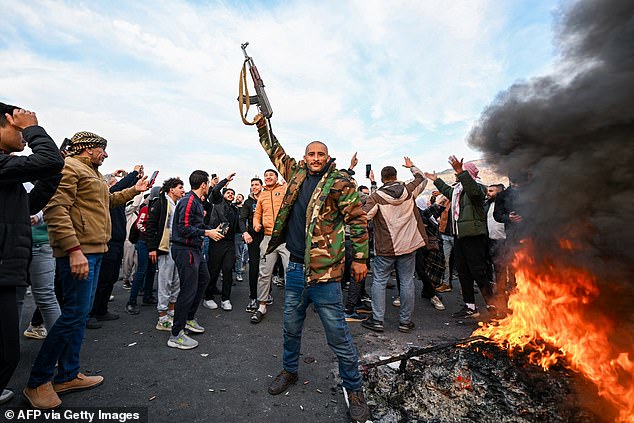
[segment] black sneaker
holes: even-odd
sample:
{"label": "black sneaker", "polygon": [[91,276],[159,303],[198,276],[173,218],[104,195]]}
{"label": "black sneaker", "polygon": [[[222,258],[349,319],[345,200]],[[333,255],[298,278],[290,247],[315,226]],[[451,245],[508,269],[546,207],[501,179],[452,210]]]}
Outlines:
{"label": "black sneaker", "polygon": [[248,304],[246,307],[246,312],[250,313],[254,313],[258,308],[258,304],[257,300],[253,299],[250,299]]}
{"label": "black sneaker", "polygon": [[372,307],[365,303],[363,303],[363,304],[355,308],[355,312],[357,313],[364,314],[372,314]]}
{"label": "black sneaker", "polygon": [[140,312],[140,306],[139,308],[138,304],[134,304],[128,303],[125,308],[125,311],[129,314],[134,315],[138,315]]}
{"label": "black sneaker", "polygon": [[108,311],[105,314],[101,315],[95,315],[96,320],[101,322],[102,321],[109,321],[116,320],[120,318],[119,314]]}
{"label": "black sneaker", "polygon": [[399,326],[398,329],[399,331],[404,333],[408,333],[414,330],[415,329],[415,325],[413,322],[409,321],[410,322],[399,322]]}
{"label": "black sneaker", "polygon": [[453,313],[452,317],[460,319],[474,318],[479,316],[480,315],[478,310],[477,307],[474,309],[469,308],[465,306],[463,306],[463,308],[457,312]]}
{"label": "black sneaker", "polygon": [[98,329],[102,327],[102,323],[98,321],[95,317],[89,317],[86,322],[86,328],[89,329]]}
{"label": "black sneaker", "polygon": [[364,423],[370,419],[370,412],[365,399],[363,391],[348,391],[346,390],[348,402],[349,409],[349,413],[351,418],[354,423]]}
{"label": "black sneaker", "polygon": [[124,281],[122,285],[122,288],[126,290],[131,290],[132,286],[130,282],[126,281]]}
{"label": "black sneaker", "polygon": [[370,317],[370,318],[361,322],[361,325],[366,328],[377,332],[383,332],[384,330],[383,322],[376,320],[372,317]]}
{"label": "black sneaker", "polygon": [[287,372],[286,370],[282,370],[271,383],[268,389],[269,394],[273,395],[277,395],[283,392],[291,385],[296,383],[298,379],[298,374],[294,373]]}
{"label": "black sneaker", "polygon": [[143,299],[142,301],[142,305],[150,306],[152,305],[156,305],[158,302],[157,298],[153,296],[149,299]]}

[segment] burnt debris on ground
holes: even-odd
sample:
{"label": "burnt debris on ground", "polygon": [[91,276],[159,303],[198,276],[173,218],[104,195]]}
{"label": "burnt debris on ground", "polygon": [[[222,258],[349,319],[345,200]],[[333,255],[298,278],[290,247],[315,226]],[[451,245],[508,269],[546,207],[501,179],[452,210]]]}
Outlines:
{"label": "burnt debris on ground", "polygon": [[525,355],[510,357],[505,351],[490,343],[477,342],[462,347],[450,347],[409,359],[404,372],[399,371],[399,363],[370,369],[367,374],[367,397],[375,422],[526,422],[569,422],[586,423],[603,421],[595,413],[582,405],[572,386],[575,375],[561,366],[556,366],[545,372],[542,368],[529,364]]}

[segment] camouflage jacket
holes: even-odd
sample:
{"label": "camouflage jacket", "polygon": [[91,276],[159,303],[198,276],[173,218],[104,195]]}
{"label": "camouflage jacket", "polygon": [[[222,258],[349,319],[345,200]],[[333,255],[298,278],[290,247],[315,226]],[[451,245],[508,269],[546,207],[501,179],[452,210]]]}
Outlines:
{"label": "camouflage jacket", "polygon": [[[346,173],[338,171],[333,161],[313,192],[307,208],[306,225],[306,246],[304,257],[306,284],[311,285],[318,283],[342,280],[344,275],[345,245],[344,225],[350,225],[350,237],[352,244],[354,261],[365,263],[369,253],[366,215],[363,211],[355,185]],[[271,252],[277,247],[285,242],[288,218],[293,205],[298,198],[300,188],[307,176],[308,169],[304,160],[298,161],[287,155],[275,136],[271,140],[267,126],[258,129],[260,142],[274,165],[288,183],[286,192],[275,222],[271,239],[269,243],[267,253]]]}

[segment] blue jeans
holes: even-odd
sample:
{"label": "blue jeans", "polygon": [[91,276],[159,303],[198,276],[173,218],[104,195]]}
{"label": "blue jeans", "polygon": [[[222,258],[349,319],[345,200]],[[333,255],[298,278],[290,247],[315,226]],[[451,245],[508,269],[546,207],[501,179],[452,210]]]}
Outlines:
{"label": "blue jeans", "polygon": [[385,313],[385,295],[386,287],[392,269],[395,265],[400,279],[400,296],[401,304],[399,312],[399,321],[405,323],[410,322],[413,313],[415,300],[415,288],[413,278],[415,267],[415,263],[416,251],[409,254],[397,256],[376,256],[373,261],[373,268],[374,276],[372,284],[372,306],[374,319],[383,322]]}
{"label": "blue jeans", "polygon": [[142,240],[138,240],[135,246],[137,253],[137,269],[132,284],[129,300],[129,304],[136,304],[139,289],[142,283],[143,285],[143,300],[149,302],[152,298],[152,294],[156,269],[156,264],[149,262],[149,253],[146,242]]}
{"label": "blue jeans", "polygon": [[302,330],[307,308],[312,301],[323,325],[328,345],[337,356],[339,361],[339,371],[342,381],[342,385],[347,389],[353,391],[362,391],[362,383],[361,376],[358,370],[358,355],[344,317],[342,289],[339,282],[319,283],[313,286],[305,287],[304,265],[297,263],[289,262],[286,277],[284,313],[284,343],[283,366],[286,371],[297,374],[301,343]]}
{"label": "blue jeans", "polygon": [[48,333],[44,341],[33,366],[28,383],[28,387],[34,388],[52,380],[55,372],[55,364],[58,363],[58,368],[54,383],[61,383],[69,381],[76,377],[80,368],[79,362],[81,346],[84,338],[85,324],[93,302],[103,254],[87,254],[89,269],[88,278],[81,280],[76,279],[71,275],[69,257],[56,258],[56,264],[59,274],[62,287],[63,298],[62,313]]}
{"label": "blue jeans", "polygon": [[242,233],[238,233],[240,234],[235,234],[235,271],[237,275],[243,275],[243,264],[248,261],[247,247],[242,238]]}
{"label": "blue jeans", "polygon": [[61,311],[55,295],[54,278],[55,280],[55,259],[53,256],[52,247],[48,244],[34,244],[32,247],[32,260],[29,267],[33,298],[42,315],[46,329],[50,330],[60,315]]}

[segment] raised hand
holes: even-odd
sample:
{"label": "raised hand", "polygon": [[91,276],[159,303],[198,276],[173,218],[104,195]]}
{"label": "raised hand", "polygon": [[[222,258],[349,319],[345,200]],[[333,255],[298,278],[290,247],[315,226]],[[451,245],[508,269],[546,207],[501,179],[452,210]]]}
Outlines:
{"label": "raised hand", "polygon": [[134,171],[137,171],[139,179],[140,177],[141,179],[144,175],[144,166],[139,164],[139,165],[134,166]]}
{"label": "raised hand", "polygon": [[463,166],[463,159],[458,160],[456,156],[455,155],[451,155],[448,159],[450,165],[451,165],[457,175],[464,171]]}
{"label": "raised hand", "polygon": [[424,176],[432,182],[437,180],[438,178],[438,177],[435,171],[432,173],[424,172]]}
{"label": "raised hand", "polygon": [[236,172],[233,172],[229,174],[226,178],[228,182],[231,182],[234,178],[236,174]]}
{"label": "raised hand", "polygon": [[357,152],[355,152],[351,159],[350,165],[348,169],[352,170],[358,163]]}
{"label": "raised hand", "polygon": [[405,156],[404,158],[404,162],[403,167],[408,168],[410,168],[414,166],[414,165],[410,157]]}
{"label": "raised hand", "polygon": [[148,176],[143,176],[142,178],[138,180],[134,187],[135,187],[136,191],[139,192],[144,192],[148,190],[149,183],[147,180]]}

